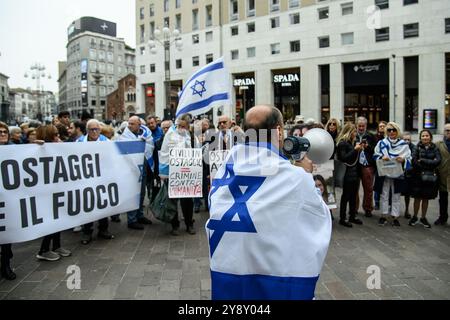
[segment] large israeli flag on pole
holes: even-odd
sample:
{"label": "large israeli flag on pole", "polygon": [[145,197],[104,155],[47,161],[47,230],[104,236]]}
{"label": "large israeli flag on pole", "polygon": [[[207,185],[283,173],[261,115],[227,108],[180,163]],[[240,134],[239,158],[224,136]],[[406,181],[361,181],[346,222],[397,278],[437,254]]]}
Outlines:
{"label": "large israeli flag on pole", "polygon": [[210,218],[206,225],[210,251],[212,296],[212,300],[306,300],[313,299],[316,285],[326,256],[331,237],[331,219],[329,210],[316,188],[312,175],[299,168],[292,165],[270,145],[265,146],[239,145],[232,149],[226,162],[219,170],[211,186],[210,199]]}
{"label": "large israeli flag on pole", "polygon": [[222,57],[207,65],[198,71],[190,78],[189,78],[179,95],[179,102],[176,115],[177,119],[180,115],[188,113],[194,116],[206,113],[215,106],[219,106],[231,104],[231,86],[230,75],[224,64],[224,59]]}

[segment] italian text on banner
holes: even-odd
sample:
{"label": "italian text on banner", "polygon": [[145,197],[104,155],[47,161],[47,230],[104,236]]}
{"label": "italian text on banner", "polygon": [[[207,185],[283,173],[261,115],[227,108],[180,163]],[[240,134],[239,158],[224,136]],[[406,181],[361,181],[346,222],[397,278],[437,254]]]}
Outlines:
{"label": "italian text on banner", "polygon": [[201,149],[186,149],[174,148],[170,150],[169,157],[169,198],[203,198],[202,189],[202,179],[203,175],[202,151]]}
{"label": "italian text on banner", "polygon": [[36,239],[46,235],[65,230],[117,214],[137,209],[139,205],[139,198],[144,160],[144,142],[130,142],[53,143],[34,145],[4,146],[0,155],[0,244],[23,242]]}

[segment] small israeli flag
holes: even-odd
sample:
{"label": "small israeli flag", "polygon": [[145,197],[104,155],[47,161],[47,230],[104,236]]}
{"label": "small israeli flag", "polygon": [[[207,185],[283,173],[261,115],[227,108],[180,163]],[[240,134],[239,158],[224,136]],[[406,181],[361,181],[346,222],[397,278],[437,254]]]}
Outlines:
{"label": "small israeli flag", "polygon": [[231,104],[231,86],[230,75],[224,64],[224,59],[222,57],[207,65],[198,71],[190,78],[189,78],[181,92],[179,94],[179,102],[176,115],[177,119],[180,115],[188,113],[194,116],[206,113],[215,106],[219,106]]}

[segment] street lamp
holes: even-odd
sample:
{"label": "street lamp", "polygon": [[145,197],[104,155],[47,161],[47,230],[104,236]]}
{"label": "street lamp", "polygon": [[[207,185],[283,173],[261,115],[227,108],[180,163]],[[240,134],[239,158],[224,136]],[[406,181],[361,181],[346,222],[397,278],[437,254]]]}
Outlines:
{"label": "street lamp", "polygon": [[99,90],[101,81],[103,78],[98,69],[96,71],[92,76],[94,78],[94,82],[96,85],[96,105],[94,118],[101,121],[103,117],[103,115],[100,104],[100,94]]}
{"label": "street lamp", "polygon": [[170,48],[174,44],[178,51],[182,51],[183,44],[182,39],[180,35],[180,30],[176,29],[172,31],[167,27],[164,27],[162,30],[156,29],[153,36],[149,41],[149,45],[151,54],[157,54],[157,49],[156,45],[159,44],[164,48],[165,81],[166,107],[170,110],[171,94],[171,89],[170,58]]}
{"label": "street lamp", "polygon": [[29,71],[25,72],[24,77],[27,78],[31,77],[32,80],[36,80],[36,93],[38,97],[38,105],[37,116],[38,120],[42,121],[41,116],[42,118],[41,107],[41,94],[43,90],[43,87],[41,87],[41,79],[46,79],[46,78],[50,80],[52,78],[50,74],[49,73],[45,73],[46,67],[42,64],[37,62],[32,65],[31,66]]}

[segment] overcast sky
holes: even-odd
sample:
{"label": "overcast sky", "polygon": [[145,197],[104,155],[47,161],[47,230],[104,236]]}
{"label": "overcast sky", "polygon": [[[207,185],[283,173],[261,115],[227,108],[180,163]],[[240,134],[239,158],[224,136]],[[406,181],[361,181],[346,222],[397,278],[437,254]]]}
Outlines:
{"label": "overcast sky", "polygon": [[58,66],[57,62],[66,60],[67,27],[75,20],[82,16],[92,16],[117,23],[117,36],[124,39],[127,44],[135,48],[135,0],[0,0],[0,72],[10,77],[9,82],[10,87],[36,88],[36,80],[23,78],[25,73],[35,61],[45,65],[52,76],[51,80],[44,80],[42,84],[45,90],[57,91]]}

